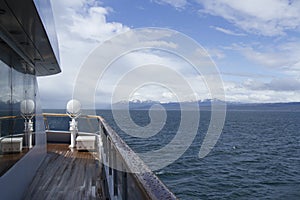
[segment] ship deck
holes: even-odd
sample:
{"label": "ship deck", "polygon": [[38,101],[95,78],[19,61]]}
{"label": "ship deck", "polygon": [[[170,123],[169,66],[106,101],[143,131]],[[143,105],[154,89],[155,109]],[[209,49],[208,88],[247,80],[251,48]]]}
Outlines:
{"label": "ship deck", "polygon": [[102,199],[101,178],[101,166],[96,158],[96,152],[80,151],[75,150],[71,151],[66,144],[47,144],[47,154],[28,190],[25,196],[25,199],[75,199]]}

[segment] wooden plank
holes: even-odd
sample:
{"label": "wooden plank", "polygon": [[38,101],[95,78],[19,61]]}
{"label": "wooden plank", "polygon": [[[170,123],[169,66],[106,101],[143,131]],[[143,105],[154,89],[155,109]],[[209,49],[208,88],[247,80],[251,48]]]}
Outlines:
{"label": "wooden plank", "polygon": [[88,151],[79,152],[75,150],[73,152],[69,149],[67,144],[47,144],[48,152],[44,161],[39,169],[26,194],[24,199],[98,199],[102,199],[102,188],[99,188],[101,170],[95,158],[95,152],[86,152]]}

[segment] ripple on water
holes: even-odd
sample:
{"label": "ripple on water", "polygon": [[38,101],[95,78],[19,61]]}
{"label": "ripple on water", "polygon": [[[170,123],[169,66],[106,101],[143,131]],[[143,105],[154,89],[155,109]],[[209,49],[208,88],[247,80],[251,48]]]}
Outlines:
{"label": "ripple on water", "polygon": [[[191,147],[186,151],[182,157],[172,164],[156,172],[163,182],[181,199],[290,199],[300,199],[300,112],[261,112],[257,111],[249,112],[236,112],[232,111],[227,113],[226,120],[222,135],[215,147],[209,155],[202,159],[198,159],[198,153],[208,126],[210,115],[209,113],[201,113],[201,120],[198,133]],[[180,113],[173,112],[169,115],[163,131],[156,137],[150,139],[156,142],[147,143],[147,140],[140,140],[130,137],[125,138],[132,148],[146,151],[153,148],[159,148],[170,142],[177,130],[175,124],[179,123]],[[138,120],[148,120],[143,114],[148,113],[145,111],[139,111],[144,113],[139,115]],[[114,126],[112,119],[109,123]],[[161,146],[157,145],[161,142]]]}

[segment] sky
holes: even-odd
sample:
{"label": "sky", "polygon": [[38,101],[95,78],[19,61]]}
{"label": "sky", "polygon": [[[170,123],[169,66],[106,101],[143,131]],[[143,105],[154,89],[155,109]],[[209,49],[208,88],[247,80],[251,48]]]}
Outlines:
{"label": "sky", "polygon": [[[59,46],[62,73],[47,77],[38,77],[41,100],[45,108],[53,108],[64,107],[72,97],[73,89],[83,63],[98,46],[120,34],[139,28],[156,27],[176,31],[195,41],[206,51],[219,71],[222,81],[226,101],[251,103],[264,102],[300,102],[300,1],[286,0],[247,0],[243,1],[233,0],[127,0],[120,1],[113,0],[51,0]],[[118,84],[117,79],[128,73],[140,73],[135,75],[147,78],[147,69],[143,75],[135,68],[144,64],[161,64],[172,68],[186,78],[194,90],[194,96],[199,100],[208,99],[212,97],[211,93],[201,75],[194,72],[189,65],[176,56],[155,50],[143,50],[129,53],[110,66],[105,75],[99,80],[95,95],[96,105],[111,103],[112,90]],[[169,87],[163,87],[158,84],[150,84],[134,88],[135,79],[130,84],[134,90],[127,100],[152,100],[166,102],[179,100]],[[188,94],[183,94],[183,100],[190,101],[191,99]],[[148,70],[157,68],[149,66]],[[163,76],[168,80],[168,75]]]}

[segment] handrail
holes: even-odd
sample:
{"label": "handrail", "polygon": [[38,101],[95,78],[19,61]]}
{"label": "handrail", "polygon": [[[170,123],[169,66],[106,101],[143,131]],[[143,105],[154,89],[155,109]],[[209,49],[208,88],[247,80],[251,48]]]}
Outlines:
{"label": "handrail", "polygon": [[[176,197],[161,181],[139,157],[121,138],[108,124],[103,117],[95,115],[81,115],[80,118],[93,119],[97,119],[99,128],[99,143],[103,145],[99,147],[103,166],[104,172],[106,179],[106,185],[108,185],[107,192],[112,198],[118,196],[118,199],[140,199],[141,197],[144,199],[177,199]],[[67,117],[67,114],[51,113],[43,113],[44,118],[51,117]],[[127,168],[121,171],[120,170],[120,166]],[[136,188],[132,191],[132,185]],[[136,172],[143,172],[141,173],[134,173]]]}
{"label": "handrail", "polygon": [[43,113],[42,115],[45,117],[49,116],[50,117],[68,117],[68,115],[64,113]]}
{"label": "handrail", "polygon": [[23,118],[20,116],[2,116],[1,115],[0,120],[7,119],[14,119]]}
{"label": "handrail", "polygon": [[[49,116],[50,117],[69,117],[69,115],[64,113],[43,113],[42,115],[45,117]],[[93,119],[91,118],[97,119],[101,119],[101,117],[96,115],[80,115],[79,118],[89,118]]]}
{"label": "handrail", "polygon": [[[45,117],[69,117],[69,115],[68,114],[60,113],[43,113],[41,114]],[[13,116],[0,116],[0,120],[5,119],[11,119],[22,118],[22,116],[20,115],[17,115]],[[81,115],[80,118],[95,118],[99,119],[100,117],[101,116],[93,115]],[[34,116],[39,116],[35,114]]]}
{"label": "handrail", "polygon": [[[103,117],[98,116],[98,117],[111,141],[111,143],[115,148],[124,160],[128,168],[133,174],[138,181],[138,182],[149,196],[150,199],[177,199],[176,197],[161,181],[151,170],[140,158],[121,138],[108,124]],[[111,158],[114,160],[115,158]],[[115,166],[112,167],[116,168]]]}

